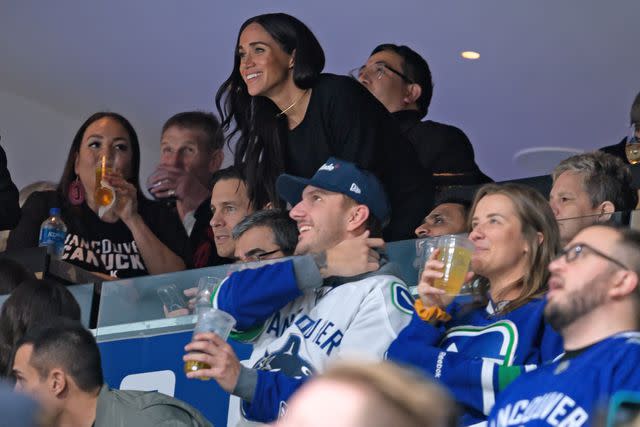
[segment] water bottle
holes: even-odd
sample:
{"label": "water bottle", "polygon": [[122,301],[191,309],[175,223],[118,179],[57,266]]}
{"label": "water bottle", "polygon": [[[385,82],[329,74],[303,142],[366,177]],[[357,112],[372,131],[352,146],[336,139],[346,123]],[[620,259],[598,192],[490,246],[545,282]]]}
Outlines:
{"label": "water bottle", "polygon": [[60,208],[51,208],[49,213],[50,217],[43,222],[40,229],[39,246],[48,248],[47,252],[51,256],[58,259],[62,258],[67,232],[67,228],[60,216]]}

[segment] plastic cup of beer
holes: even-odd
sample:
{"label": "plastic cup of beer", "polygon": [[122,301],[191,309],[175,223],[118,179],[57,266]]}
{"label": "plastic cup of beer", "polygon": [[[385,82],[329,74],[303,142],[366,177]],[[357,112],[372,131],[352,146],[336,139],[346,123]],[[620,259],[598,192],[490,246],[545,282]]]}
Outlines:
{"label": "plastic cup of beer", "polygon": [[635,124],[632,124],[630,134],[627,138],[625,146],[625,153],[628,160],[630,164],[638,164],[640,161],[640,131]]}
{"label": "plastic cup of beer", "polygon": [[436,237],[427,237],[429,238],[415,239],[415,246],[416,254],[413,266],[417,269],[418,273],[416,282],[414,286],[410,286],[409,288],[412,295],[417,296],[417,285],[420,281],[424,268],[425,264],[437,246],[438,238]]}
{"label": "plastic cup of beer", "polygon": [[203,306],[207,308],[211,307],[211,298],[213,293],[215,289],[220,283],[225,278],[216,276],[204,276],[199,279],[198,283],[196,301],[196,307],[201,307]]}
{"label": "plastic cup of beer", "polygon": [[473,243],[464,235],[445,235],[439,237],[437,246],[440,252],[438,258],[444,264],[443,277],[434,281],[434,287],[444,290],[448,295],[460,295],[462,286],[465,281],[465,277],[469,269],[470,262],[474,247]]}
{"label": "plastic cup of beer", "polygon": [[[234,318],[229,314],[216,308],[211,307],[211,308],[199,310],[197,320],[194,331],[194,336],[201,333],[210,332],[215,332],[221,339],[226,340],[236,322]],[[203,362],[195,361],[186,361],[184,367],[185,373],[192,372],[202,369],[209,369],[211,366]],[[203,380],[208,380],[208,378],[200,378]]]}
{"label": "plastic cup of beer", "polygon": [[98,206],[109,206],[113,201],[115,197],[115,193],[113,189],[105,183],[105,177],[107,173],[115,173],[113,162],[113,159],[106,155],[101,155],[95,171],[95,181],[94,200]]}

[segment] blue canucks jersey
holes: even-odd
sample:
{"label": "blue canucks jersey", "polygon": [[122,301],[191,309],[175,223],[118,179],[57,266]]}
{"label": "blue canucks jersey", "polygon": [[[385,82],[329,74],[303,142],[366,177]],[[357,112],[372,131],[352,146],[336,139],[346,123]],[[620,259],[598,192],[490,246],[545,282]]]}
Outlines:
{"label": "blue canucks jersey", "polygon": [[539,368],[518,378],[500,394],[489,418],[489,427],[524,426],[541,426],[578,427],[592,425],[595,414],[605,406],[612,395],[621,390],[640,392],[640,332],[627,332],[610,337],[588,348],[573,358],[562,358]]}
{"label": "blue canucks jersey", "polygon": [[388,359],[418,367],[427,374],[439,380],[452,392],[455,398],[463,406],[462,425],[471,425],[485,421],[495,401],[496,394],[523,372],[534,369],[537,365],[553,359],[562,353],[562,341],[560,336],[544,322],[543,313],[545,303],[543,299],[536,299],[504,315],[497,314],[491,301],[486,307],[471,309],[459,300],[455,300],[447,309],[453,319],[440,327],[435,327],[421,319],[414,313],[411,322],[391,345],[387,354]]}

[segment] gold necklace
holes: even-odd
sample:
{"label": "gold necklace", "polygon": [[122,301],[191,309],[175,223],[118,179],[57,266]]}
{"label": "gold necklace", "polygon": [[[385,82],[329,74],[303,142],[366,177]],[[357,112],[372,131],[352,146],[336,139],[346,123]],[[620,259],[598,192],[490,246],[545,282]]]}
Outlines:
{"label": "gold necklace", "polygon": [[275,117],[278,118],[280,117],[290,110],[294,107],[295,107],[298,102],[308,93],[309,89],[306,89],[292,104],[283,110],[278,113]]}

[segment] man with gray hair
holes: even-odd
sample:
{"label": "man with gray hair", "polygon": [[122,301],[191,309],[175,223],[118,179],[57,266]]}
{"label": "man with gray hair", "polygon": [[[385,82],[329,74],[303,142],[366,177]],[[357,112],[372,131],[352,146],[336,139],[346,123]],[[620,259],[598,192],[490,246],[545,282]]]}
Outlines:
{"label": "man with gray hair", "polygon": [[[631,138],[640,139],[640,91],[635,98],[630,111],[630,125],[633,126],[633,132],[628,136]],[[622,159],[625,163],[629,164],[626,154],[625,149],[628,137],[625,137],[617,144],[612,145],[600,148],[601,151],[611,154]]]}
{"label": "man with gray hair", "polygon": [[298,231],[296,222],[288,216],[288,213],[278,210],[260,210],[247,216],[235,226],[232,232],[232,236],[235,241],[235,260],[242,262],[254,262],[285,257],[293,255],[298,241]]}
{"label": "man with gray hair", "polygon": [[629,167],[620,159],[612,155],[598,151],[572,156],[562,161],[554,170],[552,174],[553,182],[549,200],[551,207],[558,222],[562,244],[566,244],[582,229],[595,223],[609,221],[615,211],[628,211],[634,209],[638,200],[638,195],[632,185],[632,177]]}

